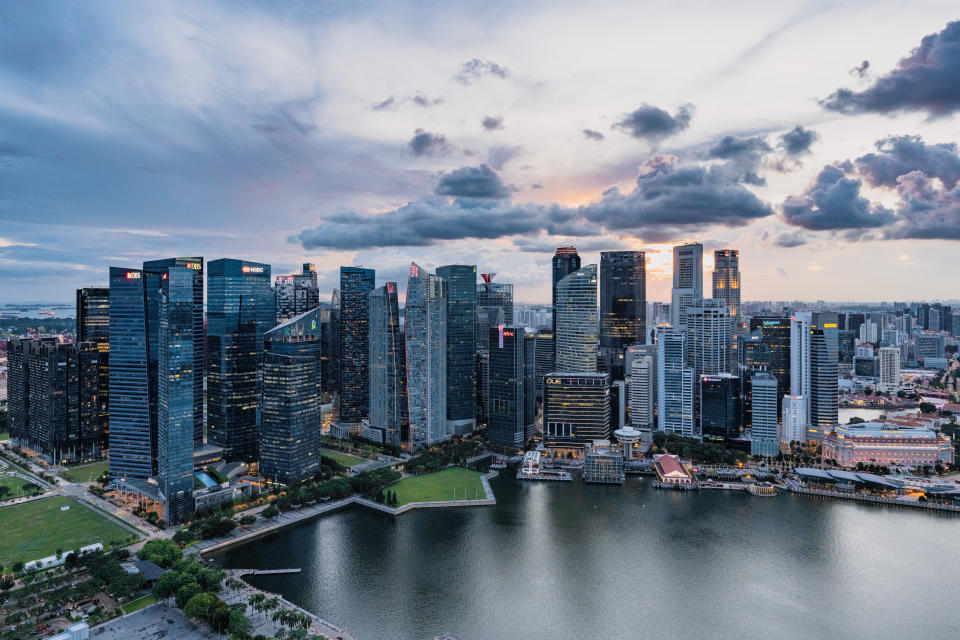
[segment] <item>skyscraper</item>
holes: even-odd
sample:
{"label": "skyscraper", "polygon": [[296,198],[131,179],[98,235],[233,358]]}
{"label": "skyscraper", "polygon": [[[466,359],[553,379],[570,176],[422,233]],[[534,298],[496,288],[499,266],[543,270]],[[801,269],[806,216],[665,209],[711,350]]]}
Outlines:
{"label": "skyscraper", "polygon": [[555,312],[557,330],[555,334],[556,355],[555,370],[565,372],[596,372],[598,345],[597,304],[597,265],[588,265],[569,274],[557,283],[557,298]]}
{"label": "skyscraper", "polygon": [[803,396],[806,407],[805,415],[812,426],[831,426],[837,424],[838,414],[838,343],[837,314],[832,312],[795,313],[791,320],[791,396]]}
{"label": "skyscraper", "polygon": [[275,282],[275,313],[277,322],[296,316],[319,306],[319,289],[315,265],[310,263],[303,263],[301,273],[288,275],[277,275]]}
{"label": "skyscraper", "polygon": [[326,359],[326,369],[323,381],[324,391],[331,393],[335,392],[339,389],[340,359],[340,300],[339,289],[335,288],[332,293],[327,326],[324,327],[322,337],[324,347],[323,352]]}
{"label": "skyscraper", "polygon": [[703,247],[700,243],[693,243],[673,247],[673,281],[671,301],[671,325],[677,329],[686,327],[686,318],[687,308],[703,298],[703,263],[702,259]]}
{"label": "skyscraper", "polygon": [[319,432],[321,397],[320,381],[316,374],[317,366],[316,358],[302,355],[290,355],[277,351],[268,351],[264,356],[262,430],[260,471],[262,476],[270,481],[291,484],[313,475],[320,467]]}
{"label": "skyscraper", "polygon": [[497,315],[496,309],[501,309],[503,314],[503,324],[513,325],[513,312],[514,298],[513,285],[508,283],[496,283],[492,281],[496,273],[482,273],[481,277],[483,281],[477,289],[477,311],[486,311],[490,320],[490,326],[495,326],[500,323],[494,322],[493,317]]}
{"label": "skyscraper", "polygon": [[552,308],[553,312],[552,329],[553,336],[556,336],[557,330],[557,286],[560,281],[568,275],[581,268],[581,259],[575,247],[571,246],[566,246],[557,248],[552,260]]}
{"label": "skyscraper", "polygon": [[599,280],[600,287],[600,349],[607,366],[616,381],[624,378],[624,349],[629,345],[646,344],[646,311],[645,254],[641,251],[608,251],[601,253]]}
{"label": "skyscraper", "polygon": [[194,376],[193,381],[194,388],[193,415],[192,423],[194,428],[193,441],[195,447],[203,446],[204,418],[203,404],[204,392],[203,386],[204,374],[205,351],[204,330],[204,308],[203,257],[179,257],[144,262],[143,267],[148,318],[147,323],[150,360],[151,392],[151,415],[154,422],[157,410],[155,405],[157,378],[155,372],[159,342],[156,336],[159,323],[156,313],[158,303],[157,291],[166,290],[169,281],[168,270],[173,267],[181,267],[190,270],[192,334],[194,342],[192,347]]}
{"label": "skyscraper", "polygon": [[787,443],[794,442],[806,442],[806,427],[808,423],[806,415],[806,404],[805,399],[801,396],[793,396],[787,395],[782,398],[782,410],[780,430],[780,440]]}
{"label": "skyscraper", "polygon": [[658,392],[658,430],[672,432],[688,437],[694,437],[694,413],[695,373],[693,368],[687,365],[687,332],[683,329],[664,327],[658,332],[657,376]]}
{"label": "skyscraper", "polygon": [[189,519],[194,510],[193,495],[193,459],[195,424],[195,364],[194,349],[197,343],[194,334],[194,269],[172,265],[165,272],[164,285],[158,293],[159,303],[157,308],[159,323],[157,334],[158,346],[157,382],[158,392],[157,478],[160,495],[165,505],[165,518],[168,523],[175,524]]}
{"label": "skyscraper", "polygon": [[98,377],[96,387],[97,407],[95,408],[98,434],[98,446],[105,449],[108,445],[109,421],[109,288],[92,287],[77,290],[76,303],[76,342],[81,343],[86,342],[92,344],[98,353]]}
{"label": "skyscraper", "polygon": [[554,369],[554,336],[550,328],[539,330],[535,338],[535,358],[536,362],[535,377],[535,391],[537,400],[542,401],[543,397],[543,378]]}
{"label": "skyscraper", "polygon": [[207,398],[208,442],[223,448],[225,459],[253,463],[259,459],[260,417],[264,333],[274,324],[274,301],[270,283],[270,265],[234,259],[219,259],[208,263],[208,328],[207,351],[208,355]]}
{"label": "skyscraper", "polygon": [[502,326],[490,328],[489,377],[488,420],[488,434],[490,442],[513,447],[522,447],[526,439],[526,415],[525,406],[526,360],[524,331],[522,327],[506,327]]}
{"label": "skyscraper", "polygon": [[655,425],[654,418],[654,408],[657,402],[654,384],[655,371],[654,366],[654,358],[648,355],[644,355],[633,360],[630,372],[630,381],[629,392],[631,412],[630,424],[635,429],[647,431],[653,430]]}
{"label": "skyscraper", "polygon": [[884,346],[879,349],[879,367],[880,385],[887,390],[895,389],[899,386],[900,378],[900,351],[899,347],[893,346]]}
{"label": "skyscraper", "polygon": [[791,372],[792,368],[791,361],[792,356],[791,347],[791,319],[786,317],[758,316],[750,319],[750,330],[759,332],[759,337],[765,357],[764,363],[768,371],[778,379],[778,411],[782,411],[782,398],[786,395],[801,395],[792,391]]}
{"label": "skyscraper", "polygon": [[751,379],[752,428],[751,443],[751,455],[769,457],[776,456],[779,452],[779,421],[777,413],[777,380],[768,373],[761,372],[753,375]]}
{"label": "skyscraper", "polygon": [[446,400],[447,286],[443,278],[427,272],[415,263],[411,265],[405,309],[405,340],[407,367],[407,385],[410,426],[410,449],[415,450],[449,438],[446,426]]}
{"label": "skyscraper", "polygon": [[712,375],[704,375],[699,378],[700,414],[700,432],[703,439],[719,441],[738,438],[740,434],[740,377],[727,373]]}
{"label": "skyscraper", "polygon": [[[401,331],[396,282],[390,282],[370,292],[369,308],[370,318],[370,414],[369,427],[382,430],[382,442],[400,447],[402,433],[409,425],[407,401],[407,387],[404,337]],[[471,348],[471,365],[473,352]]]}
{"label": "skyscraper", "polygon": [[463,435],[472,432],[476,424],[475,407],[475,368],[474,355],[476,348],[477,302],[476,265],[448,265],[439,267],[436,274],[447,282],[448,294],[447,313],[447,418],[454,434]]}
{"label": "skyscraper", "polygon": [[544,444],[560,457],[574,456],[581,457],[586,444],[596,439],[609,439],[611,415],[610,377],[604,373],[574,373],[552,372],[545,378],[543,419],[544,431]]}
{"label": "skyscraper", "polygon": [[704,375],[713,375],[733,372],[735,365],[733,322],[726,304],[721,300],[706,299],[688,307],[687,314],[688,349],[688,364],[694,368],[696,379]]}
{"label": "skyscraper", "polygon": [[729,309],[735,324],[739,328],[740,318],[740,285],[741,281],[739,267],[739,251],[734,249],[722,249],[714,251],[714,268],[712,276],[713,289],[712,294],[713,299],[723,300]]}
{"label": "skyscraper", "polygon": [[338,417],[341,422],[358,423],[369,414],[369,292],[375,288],[375,270],[358,267],[340,267],[340,323]]}

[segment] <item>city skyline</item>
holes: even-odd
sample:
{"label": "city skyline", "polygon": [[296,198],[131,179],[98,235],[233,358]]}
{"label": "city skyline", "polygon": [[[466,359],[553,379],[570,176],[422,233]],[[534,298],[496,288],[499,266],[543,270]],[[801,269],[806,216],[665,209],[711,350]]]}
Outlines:
{"label": "city skyline", "polygon": [[[498,6],[478,13],[455,7],[266,6],[178,5],[101,8],[93,5],[50,5],[47,12],[0,8],[4,52],[0,68],[0,184],[5,194],[0,213],[0,283],[6,303],[43,299],[69,301],[78,286],[105,285],[107,266],[174,255],[241,256],[274,266],[274,274],[296,273],[303,262],[316,262],[322,292],[335,287],[341,264],[374,264],[384,280],[402,281],[411,260],[430,270],[451,263],[477,264],[516,286],[517,301],[550,301],[549,263],[555,247],[574,244],[587,264],[599,263],[600,250],[642,250],[647,254],[648,300],[668,299],[670,247],[688,241],[702,241],[708,270],[716,249],[740,249],[744,301],[781,298],[786,283],[793,299],[845,300],[852,280],[861,300],[943,299],[937,278],[919,277],[947,268],[957,233],[955,114],[960,101],[946,89],[956,72],[957,25],[949,3],[929,1],[905,6],[795,3],[750,7],[749,18],[712,5],[654,13],[649,6]],[[679,47],[672,29],[682,18],[690,45]],[[545,28],[560,48],[528,35]],[[664,179],[694,183],[657,192]],[[650,63],[672,50],[670,66]]]}

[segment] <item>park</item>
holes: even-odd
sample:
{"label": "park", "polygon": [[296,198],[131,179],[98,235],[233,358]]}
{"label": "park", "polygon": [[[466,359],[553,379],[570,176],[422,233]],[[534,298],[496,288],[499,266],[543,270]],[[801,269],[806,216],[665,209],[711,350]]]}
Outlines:
{"label": "park", "polygon": [[450,467],[440,471],[418,475],[407,476],[386,488],[385,492],[395,492],[397,499],[397,507],[413,502],[425,502],[486,499],[487,496],[481,480],[483,473],[459,467]]}

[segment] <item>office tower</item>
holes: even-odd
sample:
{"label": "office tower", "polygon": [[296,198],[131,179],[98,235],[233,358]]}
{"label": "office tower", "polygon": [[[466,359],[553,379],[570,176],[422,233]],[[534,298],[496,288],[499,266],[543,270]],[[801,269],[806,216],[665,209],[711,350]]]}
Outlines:
{"label": "office tower", "polygon": [[223,448],[225,459],[232,461],[254,462],[259,459],[260,406],[262,389],[262,369],[264,334],[274,323],[273,295],[270,286],[270,265],[234,259],[220,259],[208,262],[207,400],[208,442]]}
{"label": "office tower", "polygon": [[545,379],[543,421],[545,446],[553,450],[554,455],[562,458],[573,457],[582,458],[584,446],[595,439],[609,439],[611,412],[610,383],[609,376],[604,373],[575,373],[551,372]]}
{"label": "office tower", "polygon": [[[853,331],[858,337],[859,335],[860,326],[865,322],[865,314],[861,313],[846,313],[846,330]],[[838,325],[839,323],[839,317],[838,319]]]}
{"label": "office tower", "polygon": [[323,382],[325,391],[329,393],[336,392],[339,388],[340,352],[340,295],[338,289],[334,289],[331,296],[331,304],[328,319],[328,323],[323,332],[324,353],[327,360],[327,366]]}
{"label": "office tower", "polygon": [[193,439],[194,447],[199,447],[203,445],[204,412],[203,408],[204,390],[203,386],[205,357],[204,322],[204,308],[203,257],[179,257],[143,262],[143,268],[147,315],[148,345],[151,404],[151,424],[157,424],[157,354],[159,343],[157,332],[160,323],[157,314],[159,300],[157,292],[166,290],[169,281],[168,270],[173,267],[187,268],[191,275],[191,309],[193,344],[192,351],[193,357],[194,413],[192,422],[194,430]]}
{"label": "office tower", "polygon": [[884,389],[889,390],[895,389],[899,386],[900,378],[900,351],[899,347],[893,346],[886,346],[879,349],[879,370],[880,384]]}
{"label": "office tower", "polygon": [[721,441],[738,438],[740,434],[740,378],[730,373],[722,373],[713,375],[704,375],[699,379],[700,387],[699,391],[700,401],[700,432],[704,440],[710,440]]}
{"label": "office tower", "polygon": [[756,316],[750,319],[750,331],[759,331],[761,341],[768,356],[766,370],[776,377],[779,386],[778,393],[778,412],[781,408],[783,395],[803,395],[791,391],[791,356],[791,319],[786,317]]}
{"label": "office tower", "polygon": [[[400,447],[402,433],[408,426],[406,365],[404,337],[401,331],[396,282],[390,282],[370,292],[369,308],[370,320],[370,415],[369,422],[370,428],[382,430],[382,442]],[[474,367],[471,348],[471,367]]]}
{"label": "office tower", "polygon": [[730,314],[734,321],[735,326],[739,329],[741,311],[740,306],[740,290],[739,251],[732,249],[714,250],[714,268],[712,276],[713,289],[712,294],[713,299],[722,300],[730,310]]}
{"label": "office tower", "polygon": [[473,431],[476,423],[475,408],[475,369],[474,356],[476,348],[477,302],[476,265],[448,265],[437,268],[437,274],[447,282],[448,299],[447,304],[447,416],[453,435],[465,435]]}
{"label": "office tower", "polygon": [[[317,374],[317,358],[306,355],[288,355],[281,350],[269,350],[264,357],[260,473],[268,481],[290,485],[309,477],[320,470],[319,432],[321,404],[321,385]],[[278,345],[271,341],[271,349]]]}
{"label": "office tower", "polygon": [[868,319],[860,326],[859,333],[860,342],[867,342],[875,345],[878,341],[878,325],[874,322]]}
{"label": "office tower", "polygon": [[648,355],[633,359],[630,371],[629,393],[631,414],[631,426],[637,430],[650,431],[655,428],[654,415],[654,407],[657,401],[654,384],[655,371],[654,358]]}
{"label": "office tower", "polygon": [[415,264],[411,264],[405,308],[405,338],[409,419],[410,423],[410,451],[450,438],[446,426],[446,398],[447,286],[443,278],[429,273]]}
{"label": "office tower", "polygon": [[98,448],[108,447],[109,419],[109,288],[98,288],[78,288],[76,298],[76,342],[81,343],[89,343],[95,346],[98,353],[98,378],[96,386],[97,405],[96,410],[97,416]]}
{"label": "office tower", "polygon": [[943,333],[927,331],[923,331],[916,336],[916,350],[917,358],[924,361],[931,359],[938,359],[944,357],[945,341]]}
{"label": "office tower", "polygon": [[300,274],[280,275],[276,277],[274,289],[275,297],[275,317],[277,323],[303,313],[319,306],[319,289],[315,265],[303,262]]}
{"label": "office tower", "polygon": [[694,397],[695,373],[693,368],[687,365],[687,334],[685,329],[678,329],[671,327],[663,327],[658,333],[657,375],[658,393],[658,429],[675,433],[688,437],[694,437]]}
{"label": "office tower", "polygon": [[557,301],[555,312],[557,330],[555,334],[555,370],[566,372],[595,372],[597,368],[598,338],[597,313],[597,265],[588,265],[569,274],[557,283]]}
{"label": "office tower", "polygon": [[752,416],[751,455],[769,457],[775,457],[779,452],[779,418],[777,414],[777,395],[778,384],[776,378],[768,373],[761,372],[751,376]]}
{"label": "office tower", "polygon": [[673,247],[673,281],[671,303],[671,325],[677,329],[686,327],[687,308],[703,298],[702,265],[703,246],[697,242]]}
{"label": "office tower", "polygon": [[802,443],[806,441],[806,429],[808,422],[806,414],[806,402],[802,396],[793,396],[787,395],[782,398],[782,408],[781,423],[779,433],[781,442],[798,442]]}
{"label": "office tower", "polygon": [[536,336],[532,333],[523,331],[525,360],[524,367],[524,419],[525,429],[524,440],[528,441],[533,438],[536,428],[537,407],[536,392]]}
{"label": "office tower", "polygon": [[[476,369],[477,390],[476,395],[477,399],[476,412],[478,424],[482,425],[486,425],[488,421],[487,413],[489,392],[489,352],[485,350],[478,351],[475,357]],[[489,340],[489,331],[486,339]]]}
{"label": "office tower", "polygon": [[[487,311],[491,327],[500,324],[513,325],[514,301],[513,284],[491,282],[496,273],[485,273],[481,275],[482,282],[477,289],[477,311]],[[497,314],[496,309],[501,309],[503,314],[503,322],[497,322],[493,319]]]}
{"label": "office tower", "polygon": [[489,348],[489,332],[490,328],[507,324],[506,321],[504,311],[502,307],[492,307],[482,308],[478,307],[477,318],[477,342],[476,349],[479,351],[487,351]]}
{"label": "office tower", "polygon": [[837,424],[838,406],[838,363],[837,314],[830,312],[796,313],[791,319],[791,391],[789,395],[803,396],[806,404],[806,417],[813,426],[829,426]]}
{"label": "office tower", "polygon": [[171,265],[165,272],[164,285],[158,293],[157,403],[158,408],[157,461],[157,479],[160,496],[165,506],[165,518],[168,523],[175,524],[188,520],[194,511],[193,492],[193,459],[195,424],[195,364],[194,349],[197,343],[194,334],[194,269]]}
{"label": "office tower", "polygon": [[557,333],[557,286],[560,281],[568,275],[581,268],[581,259],[575,247],[571,246],[566,246],[557,248],[552,260],[552,332],[555,337]]}
{"label": "office tower", "polygon": [[111,480],[122,488],[139,480],[145,480],[152,475],[156,436],[151,425],[149,389],[147,333],[144,278],[142,270],[110,267],[110,303],[109,316],[110,356],[109,389],[110,398],[109,439],[110,448],[109,469]]}
{"label": "office tower", "polygon": [[526,355],[525,351],[527,343],[522,327],[505,327],[501,326],[490,329],[489,373],[489,390],[487,420],[489,440],[494,443],[514,447],[522,447],[526,440],[527,427],[526,396]]}
{"label": "office tower", "polygon": [[[960,312],[951,312],[951,331],[952,335],[956,337],[960,337]],[[908,333],[910,329],[900,329],[904,333]],[[908,318],[910,316],[905,316]]]}
{"label": "office tower", "polygon": [[646,311],[645,254],[641,251],[602,251],[599,276],[600,304],[599,326],[600,332],[600,349],[606,365],[614,380],[622,380],[624,376],[624,349],[629,345],[646,343]]}
{"label": "office tower", "polygon": [[369,414],[369,392],[369,292],[375,288],[375,270],[358,267],[340,267],[340,323],[338,417],[341,422],[358,423]]}
{"label": "office tower", "polygon": [[733,322],[728,308],[722,300],[705,299],[687,308],[688,353],[688,365],[694,368],[696,379],[704,375],[713,375],[733,372],[735,365]]}
{"label": "office tower", "polygon": [[107,447],[108,426],[103,426],[108,417],[103,411],[104,404],[100,399],[101,391],[107,393],[101,368],[101,357],[107,358],[101,351],[101,344],[94,342],[76,342],[71,355],[76,360],[76,378],[77,384],[76,393],[78,445],[74,450],[76,459],[99,455],[100,450]]}
{"label": "office tower", "polygon": [[535,337],[535,393],[537,401],[542,401],[543,397],[543,379],[554,367],[554,335],[550,329],[540,329]]}
{"label": "office tower", "polygon": [[856,337],[854,331],[844,330],[838,330],[838,361],[847,364],[851,364],[855,353]]}

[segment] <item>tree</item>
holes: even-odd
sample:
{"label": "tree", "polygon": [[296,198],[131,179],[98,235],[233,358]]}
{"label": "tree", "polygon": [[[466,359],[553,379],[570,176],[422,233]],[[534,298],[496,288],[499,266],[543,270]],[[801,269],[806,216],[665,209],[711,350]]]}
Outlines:
{"label": "tree", "polygon": [[267,518],[274,518],[279,515],[280,512],[276,505],[270,505],[261,513],[262,517]]}
{"label": "tree", "polygon": [[24,567],[24,562],[22,561],[17,561],[15,562],[14,562],[11,568],[14,573],[20,573],[23,571]]}
{"label": "tree", "polygon": [[930,402],[920,402],[920,409],[921,413],[926,414],[932,414],[936,412],[936,408],[934,404]]}
{"label": "tree", "polygon": [[165,599],[174,596],[183,584],[183,579],[181,573],[174,571],[169,571],[160,576],[155,585],[153,592],[156,597],[160,599]]}
{"label": "tree", "polygon": [[236,607],[231,610],[229,616],[229,631],[235,636],[242,638],[247,638],[252,630],[252,625],[250,621],[245,615],[242,607]]}
{"label": "tree", "polygon": [[213,593],[205,592],[199,592],[192,596],[185,604],[183,608],[185,615],[190,618],[197,619],[205,619],[216,598]]}
{"label": "tree", "polygon": [[153,562],[159,566],[165,568],[169,568],[182,558],[183,554],[178,544],[172,540],[163,539],[149,540],[136,554],[141,560],[145,560]]}
{"label": "tree", "polygon": [[230,612],[226,603],[214,595],[213,601],[208,610],[206,620],[218,633],[222,633],[229,628],[230,620]]}
{"label": "tree", "polygon": [[861,424],[866,422],[864,419],[856,416],[849,418],[848,425]]}
{"label": "tree", "polygon": [[198,582],[190,581],[178,588],[176,592],[175,602],[177,607],[183,609],[190,600],[195,596],[203,592]]}

